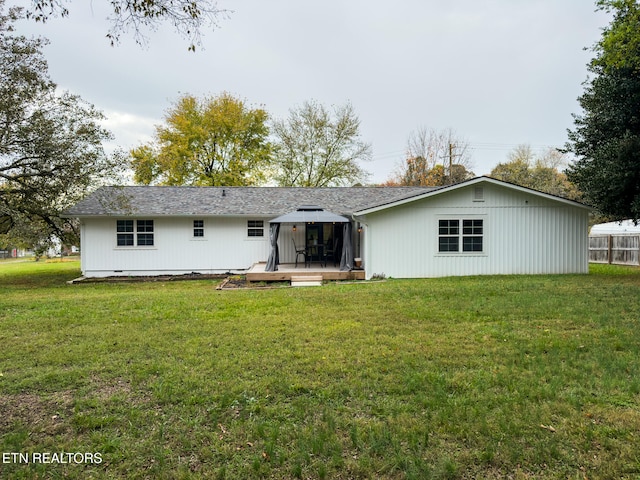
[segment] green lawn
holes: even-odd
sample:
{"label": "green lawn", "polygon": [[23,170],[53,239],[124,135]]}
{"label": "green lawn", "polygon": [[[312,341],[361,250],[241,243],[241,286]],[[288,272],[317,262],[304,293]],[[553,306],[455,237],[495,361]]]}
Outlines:
{"label": "green lawn", "polygon": [[[0,262],[0,478],[229,478],[452,479],[491,478],[633,479],[640,477],[640,269],[594,265],[590,275],[476,277],[331,284],[319,288],[216,291],[216,282],[202,281],[67,285],[64,281],[80,276],[77,262]],[[42,463],[42,454],[80,453],[81,463]],[[25,464],[12,454],[39,460]],[[102,462],[87,462],[85,452]]]}

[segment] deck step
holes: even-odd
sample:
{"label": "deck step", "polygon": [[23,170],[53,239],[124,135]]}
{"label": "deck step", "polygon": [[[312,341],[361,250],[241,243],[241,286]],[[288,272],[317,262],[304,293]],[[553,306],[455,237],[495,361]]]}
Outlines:
{"label": "deck step", "polygon": [[323,282],[323,278],[322,275],[306,275],[304,276],[291,276],[291,286],[322,286]]}

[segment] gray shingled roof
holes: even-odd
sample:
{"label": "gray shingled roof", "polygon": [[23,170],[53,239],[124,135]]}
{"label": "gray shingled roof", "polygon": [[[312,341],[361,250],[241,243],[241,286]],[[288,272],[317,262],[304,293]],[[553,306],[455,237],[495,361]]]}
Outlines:
{"label": "gray shingled roof", "polygon": [[295,210],[302,205],[312,204],[341,215],[349,215],[356,211],[385,204],[423,194],[437,188],[431,187],[326,187],[322,188],[270,187],[185,187],[153,186],[125,186],[123,187],[102,187],[65,212],[65,216],[74,217],[111,215],[180,216],[196,215],[209,216],[223,215],[230,216],[279,216]]}

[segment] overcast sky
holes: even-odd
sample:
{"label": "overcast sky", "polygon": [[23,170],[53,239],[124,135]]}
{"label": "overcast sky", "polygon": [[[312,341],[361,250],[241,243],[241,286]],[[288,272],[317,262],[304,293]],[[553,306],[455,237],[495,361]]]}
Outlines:
{"label": "overcast sky", "polygon": [[217,95],[225,90],[255,106],[260,106],[279,119],[308,99],[330,106],[350,102],[361,121],[362,140],[372,143],[374,159],[363,167],[372,173],[371,182],[384,182],[402,160],[409,132],[421,127],[439,130],[451,128],[470,144],[474,173],[486,174],[519,144],[530,144],[536,152],[564,145],[587,75],[586,64],[594,54],[584,49],[593,45],[610,19],[589,0],[418,0],[326,0],[320,3],[301,0],[220,0],[219,7],[234,11],[215,31],[206,31],[202,48],[194,53],[187,51],[188,43],[168,27],[151,34],[146,48],[136,45],[130,35],[114,48],[105,38],[109,25],[107,0],[74,0],[69,3],[70,17],[41,24],[21,22],[21,33],[45,36],[52,42],[45,49],[52,79],[63,89],[79,95],[105,113],[116,144],[128,150],[151,139],[156,124],[162,123],[163,115],[180,94]]}

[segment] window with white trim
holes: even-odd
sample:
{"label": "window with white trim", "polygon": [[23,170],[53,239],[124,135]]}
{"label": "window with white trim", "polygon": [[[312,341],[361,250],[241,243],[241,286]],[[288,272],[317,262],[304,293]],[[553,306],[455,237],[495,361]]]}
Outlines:
{"label": "window with white trim", "polygon": [[138,246],[154,246],[154,220],[117,220],[116,231],[117,229],[117,247]]}
{"label": "window with white trim", "polygon": [[204,221],[202,220],[194,220],[193,223],[193,236],[197,238],[201,238],[204,237]]}
{"label": "window with white trim", "polygon": [[264,237],[264,220],[248,220],[247,227],[247,235],[250,237]]}
{"label": "window with white trim", "polygon": [[117,220],[117,246],[134,246],[134,220]]}
{"label": "window with white trim", "polygon": [[440,219],[438,225],[438,253],[472,253],[483,252],[484,236],[484,226],[483,219]]}
{"label": "window with white trim", "polygon": [[439,245],[438,252],[459,252],[459,220],[439,220]]}

